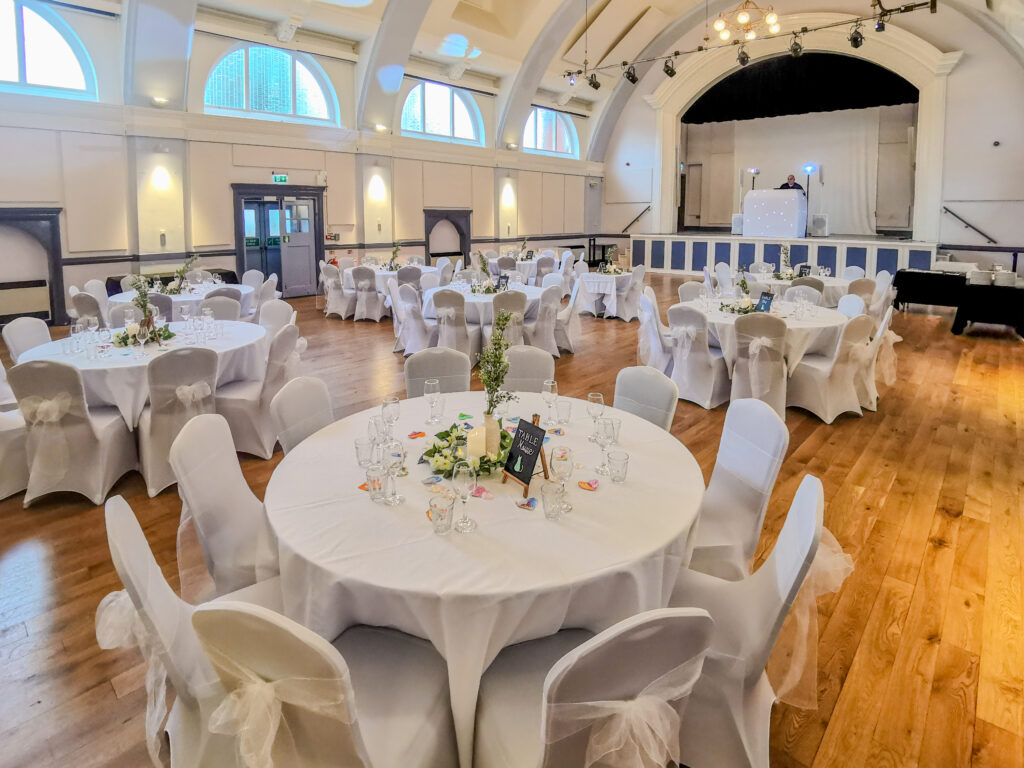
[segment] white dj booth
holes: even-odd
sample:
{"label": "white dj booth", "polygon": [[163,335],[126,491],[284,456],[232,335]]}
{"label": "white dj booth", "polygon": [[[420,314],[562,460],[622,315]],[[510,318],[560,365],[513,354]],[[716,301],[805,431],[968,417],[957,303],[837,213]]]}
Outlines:
{"label": "white dj booth", "polygon": [[742,235],[746,237],[801,238],[807,234],[807,198],[802,190],[751,190],[745,194],[743,203],[742,226]]}

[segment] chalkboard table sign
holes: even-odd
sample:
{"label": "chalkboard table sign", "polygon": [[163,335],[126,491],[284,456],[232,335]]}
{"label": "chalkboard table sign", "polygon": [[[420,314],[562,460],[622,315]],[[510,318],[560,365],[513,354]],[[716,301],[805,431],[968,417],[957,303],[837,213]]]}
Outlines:
{"label": "chalkboard table sign", "polygon": [[774,293],[766,291],[762,293],[756,307],[756,311],[761,312],[769,312],[773,300],[775,296]]}
{"label": "chalkboard table sign", "polygon": [[503,470],[502,484],[510,479],[524,486],[523,494],[524,498],[528,496],[529,486],[535,471],[537,460],[541,461],[544,477],[549,478],[546,458],[542,449],[546,430],[539,427],[539,414],[534,414],[531,422],[521,419],[518,424]]}
{"label": "chalkboard table sign", "polygon": [[808,264],[801,264],[798,269],[798,276],[801,277],[809,276],[811,271],[811,266]]}

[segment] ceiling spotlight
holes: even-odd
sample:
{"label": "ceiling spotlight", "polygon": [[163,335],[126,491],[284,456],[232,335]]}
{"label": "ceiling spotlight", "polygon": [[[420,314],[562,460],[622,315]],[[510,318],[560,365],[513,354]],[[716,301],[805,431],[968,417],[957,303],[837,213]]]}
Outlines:
{"label": "ceiling spotlight", "polygon": [[663,70],[666,76],[670,77],[674,77],[676,74],[676,70],[672,59],[666,59],[665,61]]}
{"label": "ceiling spotlight", "polygon": [[855,49],[860,48],[864,42],[864,36],[860,29],[860,25],[858,24],[849,35],[848,39],[851,45]]}
{"label": "ceiling spotlight", "polygon": [[741,46],[737,56],[737,60],[738,64],[742,67],[746,66],[750,60],[750,55],[746,52],[745,48]]}
{"label": "ceiling spotlight", "polygon": [[719,34],[720,39],[724,41],[730,39],[731,35],[730,30],[724,29]]}
{"label": "ceiling spotlight", "polygon": [[574,87],[576,83],[576,79],[575,74],[570,74],[568,80],[569,85]]}
{"label": "ceiling spotlight", "polygon": [[600,89],[601,84],[597,77],[596,73],[592,73],[589,77],[587,81],[590,87],[596,90]]}
{"label": "ceiling spotlight", "polygon": [[745,40],[750,41],[756,39],[757,35],[754,30],[750,30],[745,33]]}
{"label": "ceiling spotlight", "polygon": [[737,14],[736,18],[737,24],[744,25],[750,22],[750,17],[749,13],[745,11],[742,11]]}
{"label": "ceiling spotlight", "polygon": [[799,57],[803,52],[803,47],[800,42],[798,37],[794,36],[793,42],[791,44],[789,48],[790,54],[795,57]]}
{"label": "ceiling spotlight", "polygon": [[876,20],[875,27],[875,32],[884,32],[886,28],[885,20],[881,17]]}
{"label": "ceiling spotlight", "polygon": [[638,78],[634,66],[630,65],[623,73],[623,77],[632,84],[636,84],[638,82]]}
{"label": "ceiling spotlight", "polygon": [[775,12],[771,11],[766,15],[764,19],[765,23],[771,26],[776,25],[778,21],[778,17]]}
{"label": "ceiling spotlight", "polygon": [[771,34],[778,34],[781,28],[778,23],[774,23],[769,26],[769,30]]}
{"label": "ceiling spotlight", "polygon": [[726,23],[722,17],[718,17],[713,24],[713,28],[717,31],[721,31],[725,29]]}

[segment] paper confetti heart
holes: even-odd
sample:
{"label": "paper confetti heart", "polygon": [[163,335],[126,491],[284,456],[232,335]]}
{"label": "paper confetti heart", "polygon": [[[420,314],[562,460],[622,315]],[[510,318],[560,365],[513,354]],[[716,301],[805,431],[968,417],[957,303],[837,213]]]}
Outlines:
{"label": "paper confetti heart", "polygon": [[515,503],[517,507],[527,510],[535,510],[538,503],[536,497],[529,497],[531,498],[517,500]]}
{"label": "paper confetti heart", "polygon": [[368,491],[367,483],[365,482],[358,486],[358,489],[364,491]]}
{"label": "paper confetti heart", "polygon": [[408,439],[416,439],[425,437],[427,433],[420,431],[416,431],[418,432],[413,432],[408,435]]}
{"label": "paper confetti heart", "polygon": [[579,481],[578,485],[581,489],[591,491],[596,491],[599,485],[599,481],[596,479],[588,481]]}
{"label": "paper confetti heart", "polygon": [[426,515],[429,521],[433,521],[432,514],[429,508],[426,511]]}
{"label": "paper confetti heart", "polygon": [[473,417],[469,414],[464,413],[460,413],[458,417],[459,420],[466,420],[471,418]]}
{"label": "paper confetti heart", "polygon": [[474,498],[489,500],[494,498],[493,494],[488,490],[482,486],[477,485],[474,489],[471,495]]}
{"label": "paper confetti heart", "polygon": [[505,427],[505,431],[511,434],[513,434],[516,432],[516,428],[511,426],[507,426],[509,427]]}
{"label": "paper confetti heart", "polygon": [[443,478],[437,475],[433,475],[426,478],[421,481],[423,485],[430,486],[435,485],[442,482]]}
{"label": "paper confetti heart", "polygon": [[564,436],[565,432],[563,428],[557,427],[548,431],[548,435],[560,436]]}

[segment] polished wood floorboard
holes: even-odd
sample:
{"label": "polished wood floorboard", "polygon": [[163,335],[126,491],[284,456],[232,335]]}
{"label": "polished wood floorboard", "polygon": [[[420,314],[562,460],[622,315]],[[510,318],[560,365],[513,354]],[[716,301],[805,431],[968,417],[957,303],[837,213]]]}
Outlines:
{"label": "polished wood floorboard", "polygon": [[[769,509],[758,558],[770,550],[800,479],[809,472],[823,479],[827,503],[825,521],[857,566],[840,593],[819,602],[818,711],[776,707],[772,721],[773,765],[795,768],[882,766],[1024,768],[1024,531],[1020,490],[1024,475],[1024,346],[1014,335],[995,329],[958,337],[950,334],[951,314],[896,314],[900,381],[883,391],[879,412],[844,416],[829,427],[803,411],[789,410],[790,447]],[[94,639],[94,612],[102,596],[120,586],[108,554],[102,509],[70,494],[50,497],[23,511],[21,495],[0,502],[0,767],[146,766],[143,741],[144,671],[136,652],[101,652]],[[404,393],[401,356],[393,353],[392,325],[324,319],[310,298],[294,301],[308,346],[302,370],[328,381],[338,417],[378,404],[384,395]],[[584,318],[584,343],[576,356],[565,355],[556,363],[560,392],[576,396],[601,390],[610,401],[618,369],[636,362],[637,324]],[[129,500],[170,583],[179,588],[174,543],[181,503],[173,487],[149,500],[140,476],[132,472],[113,488]],[[673,428],[710,477],[725,413],[680,402]],[[281,452],[270,461],[243,458],[244,475],[260,497]],[[649,275],[663,312],[675,301],[678,279]]]}

